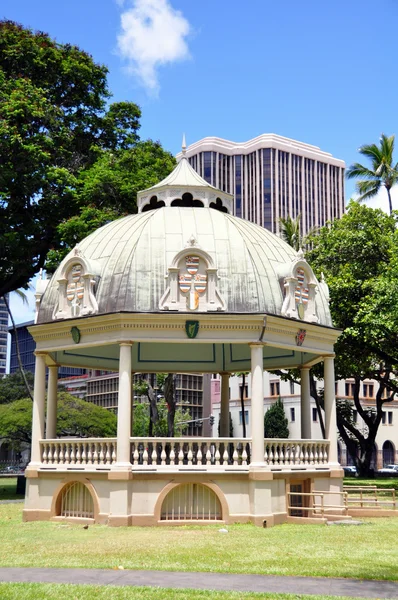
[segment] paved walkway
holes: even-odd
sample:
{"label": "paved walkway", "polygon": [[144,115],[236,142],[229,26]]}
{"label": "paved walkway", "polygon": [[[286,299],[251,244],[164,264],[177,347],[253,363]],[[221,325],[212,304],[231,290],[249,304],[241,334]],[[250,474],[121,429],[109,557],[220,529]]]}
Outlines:
{"label": "paved walkway", "polygon": [[270,593],[286,593],[316,595],[347,596],[362,598],[380,598],[398,599],[398,582],[362,580],[337,578],[294,577],[286,576],[243,575],[216,573],[122,570],[90,569],[11,568],[0,568],[0,582],[67,583],[118,586],[145,586],[171,588],[184,588],[227,591]]}

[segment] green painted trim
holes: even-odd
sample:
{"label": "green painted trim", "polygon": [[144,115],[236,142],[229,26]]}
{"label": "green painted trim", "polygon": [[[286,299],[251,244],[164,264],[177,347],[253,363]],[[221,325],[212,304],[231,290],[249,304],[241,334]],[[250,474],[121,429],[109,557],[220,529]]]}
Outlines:
{"label": "green painted trim", "polygon": [[[289,353],[281,355],[273,355],[269,357],[264,357],[263,355],[263,361],[270,360],[272,360],[282,358],[288,358],[295,357],[296,353],[295,351],[289,351]],[[234,363],[245,362],[252,360],[251,359],[250,354],[247,358],[239,359],[234,359],[232,355],[233,344],[230,344],[230,364]]]}
{"label": "green painted trim", "polygon": [[[79,357],[90,358],[100,360],[105,360],[110,361],[119,362],[119,358],[111,358],[103,356],[89,355],[70,352],[64,350],[61,355],[68,356],[74,356]],[[57,353],[58,355],[58,350]]]}
{"label": "green painted trim", "polygon": [[141,342],[138,342],[138,348],[137,359],[138,363],[164,363],[177,364],[179,363],[184,364],[188,363],[207,364],[209,363],[212,364],[216,363],[216,347],[215,349],[216,344],[212,344],[213,356],[212,360],[203,360],[199,361],[195,359],[196,360],[164,360],[160,359],[154,360],[141,358]]}

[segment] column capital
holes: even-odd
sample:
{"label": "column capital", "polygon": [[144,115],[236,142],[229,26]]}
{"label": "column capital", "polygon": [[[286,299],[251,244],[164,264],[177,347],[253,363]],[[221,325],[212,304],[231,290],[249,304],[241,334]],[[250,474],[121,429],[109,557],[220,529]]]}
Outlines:
{"label": "column capital", "polygon": [[134,345],[134,341],[128,340],[124,340],[122,341],[118,341],[119,346],[130,346]]}
{"label": "column capital", "polygon": [[336,357],[335,353],[333,353],[329,355],[323,356],[323,360],[328,359],[334,359]]}
{"label": "column capital", "polygon": [[263,347],[267,344],[265,342],[255,341],[248,343],[249,347]]}
{"label": "column capital", "polygon": [[43,356],[43,357],[47,356],[48,353],[44,351],[41,351],[35,350],[33,353],[35,357],[38,357]]}
{"label": "column capital", "polygon": [[312,367],[305,365],[303,365],[299,367],[300,372],[301,371],[304,370],[308,370],[308,372],[311,368]]}

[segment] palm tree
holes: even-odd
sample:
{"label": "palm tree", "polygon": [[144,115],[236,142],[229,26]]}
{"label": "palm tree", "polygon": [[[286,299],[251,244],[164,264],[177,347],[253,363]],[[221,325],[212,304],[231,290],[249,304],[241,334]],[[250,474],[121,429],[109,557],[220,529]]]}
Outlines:
{"label": "palm tree", "polygon": [[297,252],[306,247],[311,242],[310,237],[318,232],[319,228],[317,227],[312,227],[305,236],[301,236],[301,214],[300,212],[295,219],[290,216],[285,218],[281,217],[279,218],[280,228],[280,237],[286,242]]}
{"label": "palm tree", "polygon": [[387,191],[389,204],[390,214],[392,213],[392,204],[390,190],[398,181],[398,163],[394,163],[393,156],[395,137],[394,135],[388,137],[382,133],[380,140],[380,145],[372,144],[368,144],[364,145],[359,148],[359,153],[371,160],[371,169],[357,163],[352,164],[347,171],[346,175],[348,179],[358,178],[359,180],[356,185],[357,190],[360,195],[358,200],[364,200],[376,196],[382,187],[384,186]]}

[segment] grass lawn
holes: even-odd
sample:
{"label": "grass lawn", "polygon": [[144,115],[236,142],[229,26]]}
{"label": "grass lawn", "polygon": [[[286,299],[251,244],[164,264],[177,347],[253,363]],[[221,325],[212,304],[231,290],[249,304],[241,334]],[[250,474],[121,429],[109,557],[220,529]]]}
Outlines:
{"label": "grass lawn", "polygon": [[[234,592],[199,591],[195,590],[140,587],[134,588],[129,587],[89,586],[46,584],[8,584],[0,583],[0,597],[9,600],[67,600],[109,600],[110,597],[114,600],[167,600],[171,598],[178,600],[230,600],[336,600],[331,596],[323,596],[287,594],[262,594]],[[342,600],[355,600],[347,597],[338,597]]]}
{"label": "grass lawn", "polygon": [[23,495],[16,494],[17,477],[13,477],[1,478],[0,476],[0,500],[6,500],[23,499]]}
{"label": "grass lawn", "polygon": [[2,504],[0,508],[0,566],[115,568],[180,571],[196,571],[361,578],[398,580],[398,519],[391,518],[367,519],[363,526],[287,525],[266,529],[258,528],[251,525],[234,525],[228,527],[229,533],[221,533],[218,526],[194,526],[151,528],[113,528],[97,525],[85,529],[80,525],[55,522],[42,522],[22,523],[21,518],[22,504]]}
{"label": "grass lawn", "polygon": [[349,486],[376,486],[377,488],[392,489],[396,489],[398,492],[398,478],[392,477],[380,478],[372,479],[368,479],[352,477],[347,477],[349,478],[344,478],[344,485]]}

